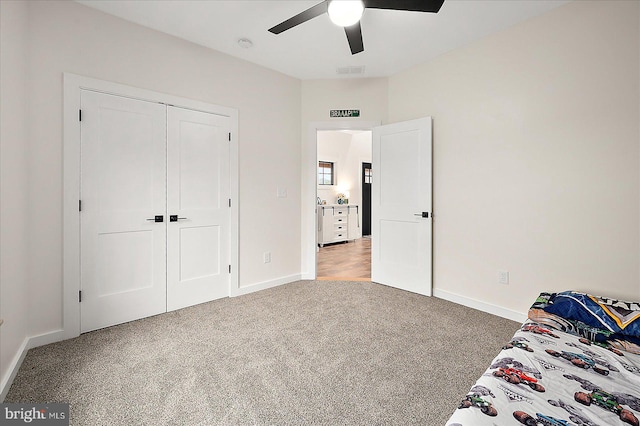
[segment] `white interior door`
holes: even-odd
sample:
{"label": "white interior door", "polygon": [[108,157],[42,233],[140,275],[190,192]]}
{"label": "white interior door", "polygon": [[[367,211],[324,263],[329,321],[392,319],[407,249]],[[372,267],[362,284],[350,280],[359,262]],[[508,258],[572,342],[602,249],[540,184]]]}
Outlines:
{"label": "white interior door", "polygon": [[372,167],[377,171],[372,184],[372,281],[405,290],[425,295],[431,295],[432,289],[432,127],[431,117],[376,127],[373,131]]}
{"label": "white interior door", "polygon": [[156,222],[155,216],[164,217],[166,209],[166,114],[164,105],[82,90],[81,95],[82,118],[81,123],[81,273],[81,332],[88,331],[153,315],[166,311],[166,221]]}
{"label": "white interior door", "polygon": [[224,297],[229,296],[229,257],[230,215],[229,146],[230,118],[181,108],[168,107],[167,115],[168,155],[168,215],[170,219],[168,225],[167,276],[168,311]]}

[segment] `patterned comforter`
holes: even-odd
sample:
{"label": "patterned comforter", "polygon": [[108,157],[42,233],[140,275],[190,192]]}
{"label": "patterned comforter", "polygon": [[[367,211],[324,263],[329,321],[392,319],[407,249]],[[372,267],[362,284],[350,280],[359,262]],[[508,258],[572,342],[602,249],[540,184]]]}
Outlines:
{"label": "patterned comforter", "polygon": [[490,366],[462,400],[446,426],[516,425],[521,424],[530,426],[541,425],[564,426],[574,425],[603,426],[628,424],[638,426],[640,414],[640,349],[636,327],[640,326],[640,311],[636,304],[574,292],[542,293],[529,312],[529,318],[493,361]]}

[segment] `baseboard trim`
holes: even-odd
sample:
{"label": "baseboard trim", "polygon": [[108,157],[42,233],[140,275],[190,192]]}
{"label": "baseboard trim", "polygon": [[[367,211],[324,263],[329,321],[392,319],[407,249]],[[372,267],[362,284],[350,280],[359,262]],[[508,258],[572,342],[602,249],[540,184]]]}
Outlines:
{"label": "baseboard trim", "polygon": [[275,287],[297,281],[299,281],[302,279],[301,274],[296,274],[287,276],[250,285],[238,288],[231,296],[239,296],[270,288]]}
{"label": "baseboard trim", "polygon": [[522,324],[527,318],[527,314],[515,311],[477,300],[439,289],[433,289],[433,296],[475,309],[517,322]]}
{"label": "baseboard trim", "polygon": [[25,338],[19,349],[17,353],[14,357],[10,365],[6,376],[2,378],[0,389],[0,402],[4,402],[13,381],[24,359],[29,348],[29,338]]}
{"label": "baseboard trim", "polygon": [[65,334],[65,330],[59,329],[61,330],[57,330],[30,337],[28,349],[37,347],[53,343],[68,339],[68,338]]}
{"label": "baseboard trim", "polygon": [[343,277],[317,277],[316,280],[319,281],[340,281],[359,282],[372,282],[371,278]]}
{"label": "baseboard trim", "polygon": [[0,402],[4,401],[9,390],[24,360],[29,349],[61,341],[67,339],[63,330],[57,330],[45,333],[35,336],[25,338],[11,364],[7,375],[2,380],[0,388]]}

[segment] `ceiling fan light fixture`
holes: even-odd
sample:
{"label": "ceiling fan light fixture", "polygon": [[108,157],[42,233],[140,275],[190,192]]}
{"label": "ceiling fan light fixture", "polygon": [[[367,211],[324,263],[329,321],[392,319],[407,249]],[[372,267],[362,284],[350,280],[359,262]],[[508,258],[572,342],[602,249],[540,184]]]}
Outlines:
{"label": "ceiling fan light fixture", "polygon": [[343,27],[347,27],[356,24],[362,16],[364,9],[364,3],[360,0],[333,0],[329,2],[327,11],[332,22],[336,25]]}

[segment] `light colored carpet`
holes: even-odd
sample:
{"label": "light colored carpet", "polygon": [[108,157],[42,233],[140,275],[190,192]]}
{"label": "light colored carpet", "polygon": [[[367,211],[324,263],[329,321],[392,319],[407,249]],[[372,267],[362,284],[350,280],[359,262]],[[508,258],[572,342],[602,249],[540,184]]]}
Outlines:
{"label": "light colored carpet", "polygon": [[81,335],[80,337],[30,350],[4,402],[70,402],[72,425],[119,425],[352,424],[443,425],[467,391],[518,327],[517,323],[438,299],[422,296],[367,282],[302,281],[247,295],[217,301]]}

